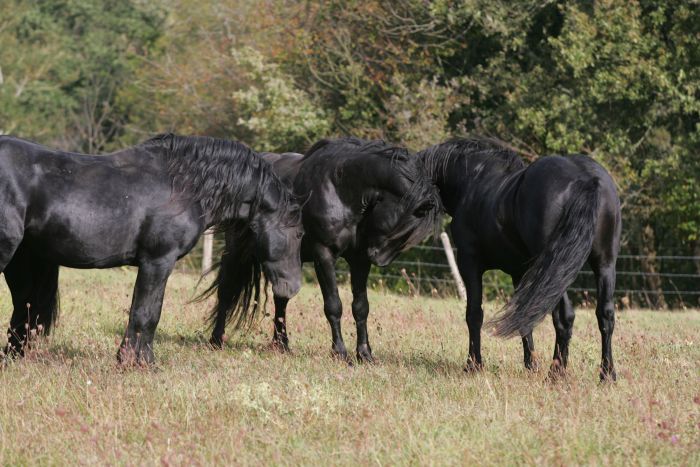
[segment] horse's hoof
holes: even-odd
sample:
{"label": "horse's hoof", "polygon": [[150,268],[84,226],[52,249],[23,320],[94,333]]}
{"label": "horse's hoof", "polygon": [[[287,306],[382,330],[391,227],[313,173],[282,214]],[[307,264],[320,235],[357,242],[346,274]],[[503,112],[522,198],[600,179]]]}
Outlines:
{"label": "horse's hoof", "polygon": [[153,351],[150,345],[142,349],[139,354],[138,362],[139,366],[144,367],[149,367],[155,365],[155,356]]}
{"label": "horse's hoof", "polygon": [[481,363],[476,362],[472,359],[469,359],[466,364],[463,370],[464,370],[465,373],[472,374],[479,372],[483,370],[483,364]]}
{"label": "horse's hoof", "polygon": [[612,383],[616,382],[617,378],[615,369],[604,370],[606,369],[601,368],[599,374],[601,383]]}
{"label": "horse's hoof", "polygon": [[534,359],[529,362],[525,362],[525,367],[529,372],[538,373],[540,369],[540,365],[538,360]]}
{"label": "horse's hoof", "polygon": [[331,352],[333,358],[344,362],[349,366],[353,366],[354,364],[352,360],[349,356],[346,350],[344,349],[339,350],[335,348],[333,348]]}
{"label": "horse's hoof", "polygon": [[212,349],[217,350],[222,350],[224,346],[225,338],[225,336],[221,335],[223,336],[212,336],[209,341],[209,344]]}
{"label": "horse's hoof", "polygon": [[127,345],[122,345],[119,349],[117,356],[118,365],[124,368],[136,367],[145,368],[149,367],[155,364],[155,358],[153,352],[150,347],[139,350]]}
{"label": "horse's hoof", "polygon": [[288,343],[282,341],[277,339],[273,339],[270,343],[269,345],[269,349],[273,351],[285,354],[290,353],[291,353]]}
{"label": "horse's hoof", "polygon": [[3,359],[8,360],[6,359],[11,359],[20,358],[24,356],[24,346],[18,346],[12,345],[8,343],[3,351]]}
{"label": "horse's hoof", "polygon": [[133,347],[123,345],[119,347],[117,354],[117,362],[119,366],[124,367],[128,367],[135,366],[137,361],[136,352]]}
{"label": "horse's hoof", "polygon": [[547,378],[549,381],[554,382],[560,381],[566,378],[566,369],[559,360],[554,359],[550,367]]}
{"label": "horse's hoof", "polygon": [[356,354],[356,358],[359,363],[367,363],[372,364],[376,362],[372,354],[370,347],[367,345],[362,345],[357,348]]}

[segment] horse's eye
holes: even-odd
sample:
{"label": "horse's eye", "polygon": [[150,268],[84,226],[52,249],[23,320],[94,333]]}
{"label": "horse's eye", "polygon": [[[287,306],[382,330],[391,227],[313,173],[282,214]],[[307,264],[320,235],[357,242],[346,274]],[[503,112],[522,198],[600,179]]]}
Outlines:
{"label": "horse's eye", "polygon": [[421,217],[425,216],[427,213],[435,207],[435,203],[432,201],[426,201],[415,210],[414,213],[416,216]]}
{"label": "horse's eye", "polygon": [[303,231],[301,231],[297,232],[297,236],[296,234],[297,239],[301,239],[303,237],[304,233]]}

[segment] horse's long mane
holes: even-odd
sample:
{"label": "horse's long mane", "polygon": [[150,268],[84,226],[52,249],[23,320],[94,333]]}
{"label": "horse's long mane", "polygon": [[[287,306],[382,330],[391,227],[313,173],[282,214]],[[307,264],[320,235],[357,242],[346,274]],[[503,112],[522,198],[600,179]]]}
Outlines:
{"label": "horse's long mane", "polygon": [[357,153],[371,154],[379,156],[388,157],[394,160],[408,161],[411,155],[408,150],[402,147],[391,144],[383,140],[366,140],[355,137],[344,137],[336,139],[324,139],[320,140],[310,147],[303,157],[306,158],[322,150],[329,156],[337,156],[348,152],[348,148]]}
{"label": "horse's long mane", "polygon": [[[345,137],[336,140],[324,139],[317,142],[304,154],[305,160],[316,154],[331,157],[352,154],[361,154],[370,157],[377,157],[389,160],[395,172],[410,182],[410,188],[403,196],[401,203],[407,218],[398,224],[389,237],[390,241],[395,241],[402,244],[397,247],[403,249],[413,245],[432,233],[437,233],[440,228],[441,203],[437,192],[420,161],[415,154],[411,154],[406,148],[394,145],[383,140],[366,140],[354,137]],[[420,206],[427,202],[431,202],[432,206],[421,219],[409,216]]]}
{"label": "horse's long mane", "polygon": [[431,178],[442,177],[449,169],[451,162],[458,158],[465,158],[469,168],[469,159],[478,156],[480,163],[486,163],[499,166],[508,171],[515,170],[525,167],[525,163],[516,152],[504,146],[496,140],[489,138],[471,137],[473,138],[454,138],[443,143],[437,144],[419,152],[418,155]]}
{"label": "horse's long mane", "polygon": [[[315,143],[304,155],[304,160],[315,154],[321,154],[325,157],[335,157],[352,154],[373,157],[379,157],[389,159],[397,172],[412,182],[420,181],[423,174],[420,165],[413,163],[415,158],[406,148],[394,145],[383,140],[365,140],[355,137],[345,137],[333,140],[323,139]],[[414,183],[412,191],[406,194],[410,197],[414,197],[414,191],[420,191],[421,183]]]}
{"label": "horse's long mane", "polygon": [[238,211],[248,190],[252,190],[253,196],[249,217],[253,217],[259,207],[265,193],[271,187],[279,193],[278,213],[281,217],[287,215],[290,206],[291,194],[269,165],[258,154],[243,143],[204,136],[180,136],[172,134],[161,134],[144,142],[143,146],[150,147],[156,146],[164,149],[168,173],[172,178],[174,191],[178,195],[196,202],[201,202],[204,210],[216,224],[232,220]]}

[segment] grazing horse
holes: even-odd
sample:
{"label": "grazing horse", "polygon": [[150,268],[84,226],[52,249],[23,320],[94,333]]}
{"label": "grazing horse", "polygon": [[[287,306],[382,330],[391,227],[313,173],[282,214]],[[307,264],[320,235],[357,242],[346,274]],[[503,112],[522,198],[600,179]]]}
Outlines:
{"label": "grazing horse", "polygon": [[[342,306],[337,289],[335,263],[342,256],[349,264],[353,297],[352,310],[357,330],[356,356],[359,361],[373,361],[367,333],[369,306],[367,298],[367,282],[371,264],[387,266],[400,252],[418,243],[438,227],[441,209],[437,191],[417,158],[404,149],[379,141],[368,141],[355,138],[319,141],[304,155],[291,153],[262,155],[286,183],[294,188],[294,192],[309,197],[302,209],[305,234],[302,243],[302,261],[313,261],[324,300],[324,311],[331,328],[333,354],[349,362],[341,331]],[[227,321],[234,317],[238,325],[247,319],[237,312],[236,304],[221,286],[217,302],[212,314],[213,330],[211,341],[214,346],[221,346]],[[286,308],[289,298],[275,293],[275,311],[273,344],[281,350],[288,350],[288,337],[286,329]],[[224,284],[238,274],[236,263],[223,255],[217,283]]]}
{"label": "grazing horse", "polygon": [[[89,269],[128,265],[139,266],[127,328],[117,356],[121,362],[151,363],[154,359],[152,344],[161,309],[166,283],[176,261],[192,249],[205,229],[213,225],[234,233],[246,241],[231,246],[231,254],[239,256],[237,267],[250,273],[238,277],[248,281],[232,287],[257,287],[261,267],[271,280],[276,294],[289,298],[297,292],[301,283],[300,241],[303,231],[299,205],[268,164],[256,153],[241,143],[205,137],[176,136],[170,134],[158,136],[134,147],[103,156],[84,155],[53,150],[15,137],[0,137],[0,266],[12,295],[14,310],[8,332],[7,353],[21,354],[34,333],[48,333],[57,315],[59,266]],[[257,250],[255,258],[243,255],[251,246]]]}
{"label": "grazing horse", "polygon": [[493,322],[496,334],[502,336],[522,335],[525,367],[532,368],[534,346],[531,329],[551,311],[556,333],[552,373],[563,372],[567,364],[569,343],[575,314],[566,291],[587,261],[596,277],[598,300],[596,314],[602,338],[601,378],[615,379],[611,343],[614,326],[614,308],[615,266],[618,253],[621,227],[620,204],[614,183],[609,174],[591,158],[583,155],[542,157],[527,167],[515,153],[487,140],[457,139],[431,147],[418,154],[437,186],[446,212],[452,216],[451,231],[457,247],[458,266],[466,286],[468,298],[466,317],[469,333],[469,355],[467,370],[481,369],[480,333],[483,321],[482,298],[482,275],[486,270],[499,269],[511,275],[515,289],[514,295],[501,313]]}

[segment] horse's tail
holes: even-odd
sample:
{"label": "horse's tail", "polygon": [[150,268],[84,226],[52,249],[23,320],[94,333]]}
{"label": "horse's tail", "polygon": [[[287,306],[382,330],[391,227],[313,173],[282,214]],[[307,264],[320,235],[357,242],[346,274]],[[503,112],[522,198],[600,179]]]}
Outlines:
{"label": "horse's tail", "polygon": [[264,305],[260,300],[262,272],[262,267],[255,254],[254,234],[246,227],[226,231],[226,250],[223,254],[220,263],[214,268],[218,268],[217,275],[212,284],[195,299],[201,301],[216,293],[217,301],[211,312],[209,323],[214,332],[213,338],[222,339],[225,325],[233,321],[235,329],[248,328],[255,322],[259,311]]}
{"label": "horse's tail", "polygon": [[590,254],[594,238],[599,201],[599,180],[595,178],[590,180],[574,182],[571,195],[566,203],[562,214],[550,236],[546,247],[534,260],[522,278],[509,302],[491,323],[495,326],[495,335],[506,337],[527,335],[554,307],[574,280]]}

